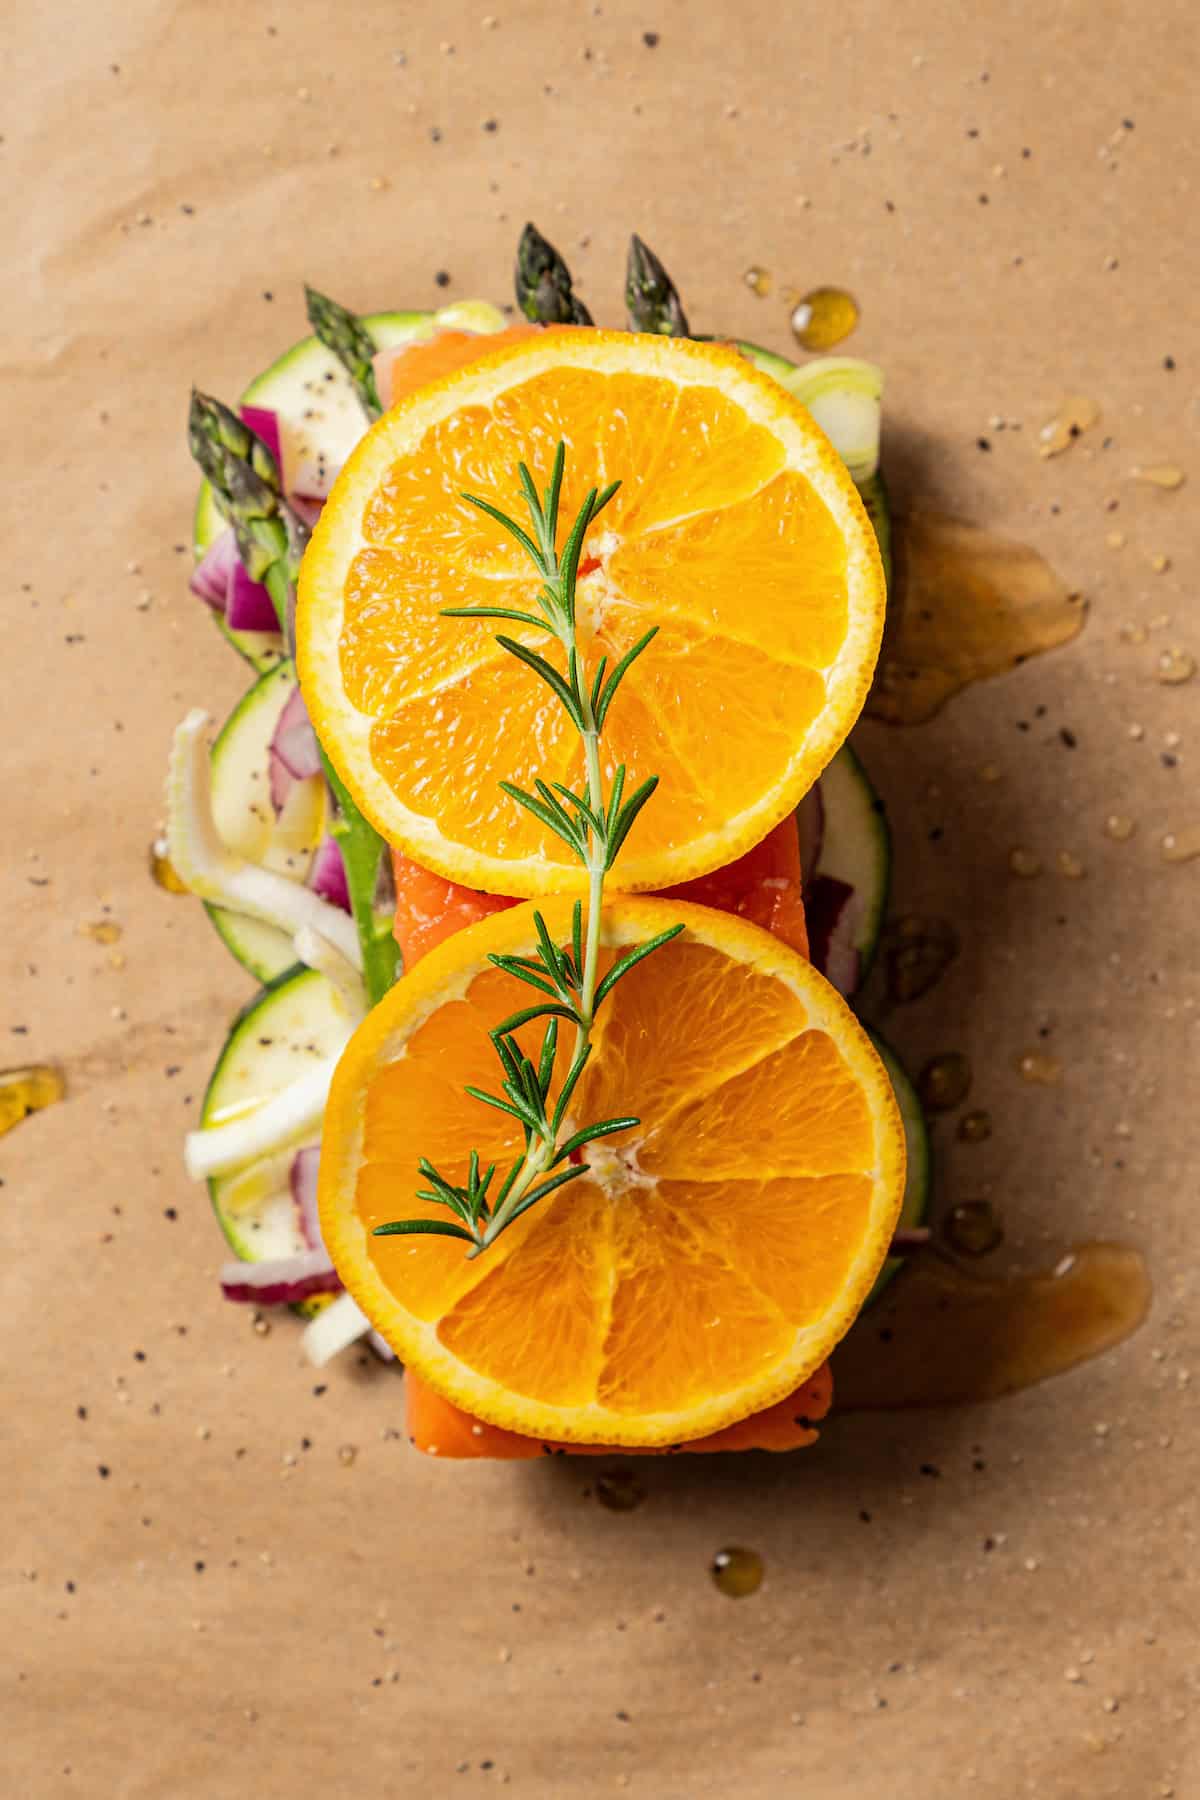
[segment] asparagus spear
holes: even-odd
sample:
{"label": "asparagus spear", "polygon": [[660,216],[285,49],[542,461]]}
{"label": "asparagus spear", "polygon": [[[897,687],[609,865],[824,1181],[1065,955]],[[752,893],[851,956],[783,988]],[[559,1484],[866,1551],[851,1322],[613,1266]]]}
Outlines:
{"label": "asparagus spear", "polygon": [[[251,578],[264,582],[270,592],[289,656],[292,652],[295,585],[309,530],[285,503],[279,467],[269,449],[222,403],[193,390],[189,419],[189,444],[194,457],[211,484],[218,507],[235,531],[239,553]],[[371,1004],[381,998],[395,979],[398,950],[391,931],[390,866],[387,846],[364,818],[321,747],[321,762],[335,805],[331,831],[341,848],[354,922],[362,949],[364,979]]]}
{"label": "asparagus spear", "polygon": [[336,356],[351,379],[368,421],[373,422],[382,412],[372,360],[377,347],[363,321],[355,314],[307,284],[305,290],[308,319],[318,340]]}
{"label": "asparagus spear", "polygon": [[591,313],[573,294],[570,271],[558,251],[540,234],[532,223],[527,223],[519,241],[515,270],[516,299],[522,312],[534,323],[593,325]]}
{"label": "asparagus spear", "polygon": [[234,530],[241,561],[252,579],[263,583],[270,593],[285,641],[289,638],[289,597],[309,535],[307,526],[290,510],[283,495],[280,472],[272,453],[233,411],[215,399],[193,389],[189,413],[188,436],[191,453],[210,483],[218,508]]}
{"label": "asparagus spear", "polygon": [[689,336],[689,328],[676,287],[659,259],[635,233],[631,238],[626,275],[626,303],[631,326],[634,331],[667,336]]}

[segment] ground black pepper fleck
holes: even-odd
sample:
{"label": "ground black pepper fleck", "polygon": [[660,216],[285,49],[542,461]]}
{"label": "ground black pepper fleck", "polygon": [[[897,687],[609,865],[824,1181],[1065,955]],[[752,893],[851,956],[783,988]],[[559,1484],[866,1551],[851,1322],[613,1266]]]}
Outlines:
{"label": "ground black pepper fleck", "polygon": [[660,41],[660,34],[656,31],[643,31],[642,39],[645,46],[649,48],[653,48],[657,47]]}
{"label": "ground black pepper fleck", "polygon": [[498,129],[498,121],[494,118],[488,118],[483,121],[482,128],[485,133],[495,133]]}
{"label": "ground black pepper fleck", "polygon": [[96,1466],[98,1474],[101,1479],[108,1479],[111,1473],[110,1467],[104,1464],[100,1464]]}
{"label": "ground black pepper fleck", "polygon": [[86,1406],[81,1404],[76,1407],[76,1416],[81,1420],[86,1420],[88,1417],[88,1410]]}
{"label": "ground black pepper fleck", "polygon": [[867,1524],[872,1523],[872,1514],[866,1510],[860,1510],[858,1517],[862,1523]]}
{"label": "ground black pepper fleck", "polygon": [[1178,766],[1178,758],[1172,754],[1168,752],[1162,754],[1161,758],[1162,766],[1168,769],[1173,769]]}
{"label": "ground black pepper fleck", "polygon": [[976,441],[978,449],[982,452],[990,452],[992,448],[990,440],[985,437],[979,436]]}
{"label": "ground black pepper fleck", "polygon": [[940,1478],[942,1471],[937,1465],[930,1463],[922,1463],[920,1466],[920,1475],[931,1478]]}
{"label": "ground black pepper fleck", "polygon": [[449,286],[451,281],[451,276],[449,272],[443,269],[435,272],[434,279],[436,285],[440,288],[444,288]]}
{"label": "ground black pepper fleck", "polygon": [[264,290],[262,296],[265,302],[272,302],[274,298],[273,292],[269,290]]}
{"label": "ground black pepper fleck", "polygon": [[1163,358],[1163,368],[1169,372],[1173,372],[1176,368],[1176,362],[1173,356],[1168,355]]}
{"label": "ground black pepper fleck", "polygon": [[1078,740],[1076,734],[1068,728],[1061,728],[1059,734],[1060,739],[1064,746],[1071,750],[1077,747]]}
{"label": "ground black pepper fleck", "polygon": [[170,1221],[174,1222],[178,1217],[177,1208],[170,1206],[164,1209],[164,1217]]}

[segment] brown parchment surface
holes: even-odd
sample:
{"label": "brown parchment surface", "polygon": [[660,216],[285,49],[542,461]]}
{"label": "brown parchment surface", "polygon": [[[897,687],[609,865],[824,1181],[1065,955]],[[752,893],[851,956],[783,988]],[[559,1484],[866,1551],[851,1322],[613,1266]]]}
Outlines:
{"label": "brown parchment surface", "polygon": [[[61,1060],[71,1097],[0,1142],[0,1791],[14,1800],[453,1796],[505,1785],[522,1796],[883,1800],[1081,1796],[1102,1800],[1200,1794],[1197,1720],[1196,919],[1200,865],[1164,866],[1160,836],[1195,823],[1196,687],[1155,682],[1162,648],[1200,648],[1195,606],[1199,375],[1193,8],[859,0],[826,9],[749,0],[449,1],[444,5],[12,0],[4,15],[3,188],[3,1061]],[[887,368],[887,467],[895,490],[1036,543],[1092,605],[1077,643],[954,700],[930,727],[859,732],[897,835],[893,907],[951,917],[965,952],[938,989],[888,1020],[907,1060],[963,1048],[996,1132],[977,1146],[939,1125],[940,1202],[990,1194],[1005,1215],[1010,1261],[1047,1264],[1073,1239],[1119,1237],[1145,1250],[1156,1287],[1150,1322],[1117,1352],[1041,1389],[976,1409],[833,1419],[813,1453],[645,1466],[647,1504],[619,1517],[589,1499],[593,1465],[446,1466],[417,1458],[400,1435],[400,1381],[350,1357],[315,1377],[289,1319],[262,1338],[216,1291],[219,1238],[179,1153],[227,1019],[251,990],[196,908],[147,879],[170,727],[195,702],[224,713],[249,677],[185,592],[193,477],[182,432],[190,382],[228,396],[302,331],[305,277],[365,311],[485,294],[507,301],[513,245],[527,216],[562,246],[596,315],[618,322],[626,234],[639,230],[678,277],[695,326],[789,347],[783,285],[848,284],[864,310],[848,349]],[[1066,392],[1093,397],[1103,421],[1058,461],[1035,456],[1034,431]],[[768,1571],[758,1595],[732,1604],[707,1579],[709,1557],[730,1542],[758,1548]],[[1047,1044],[1065,1068],[1056,1088],[1022,1084],[1014,1060]],[[1128,480],[1142,461],[1180,463],[1190,484],[1170,495]],[[1019,883],[1006,865],[1015,844],[1040,852],[1046,873]],[[79,932],[108,916],[124,929],[116,947]],[[1109,812],[1137,818],[1130,842],[1103,835]],[[742,281],[752,263],[775,277],[765,300]],[[1053,872],[1059,849],[1085,862],[1082,881]]]}

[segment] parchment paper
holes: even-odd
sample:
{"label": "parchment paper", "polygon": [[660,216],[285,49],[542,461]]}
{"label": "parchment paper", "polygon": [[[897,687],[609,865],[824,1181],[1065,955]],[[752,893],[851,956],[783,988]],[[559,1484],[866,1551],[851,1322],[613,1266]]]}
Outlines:
{"label": "parchment paper", "polygon": [[[1155,681],[1161,650],[1200,647],[1194,609],[1197,430],[1195,31],[1191,7],[905,1],[787,9],[758,0],[344,6],[147,0],[70,7],[16,3],[6,11],[4,121],[4,1035],[7,1061],[60,1060],[71,1096],[2,1141],[2,1791],[20,1797],[452,1796],[506,1783],[521,1796],[810,1796],[818,1800],[1198,1794],[1196,1627],[1195,926],[1200,863],[1166,866],[1158,840],[1200,819],[1193,772],[1196,687]],[[834,1419],[817,1449],[792,1458],[645,1465],[647,1504],[623,1516],[595,1504],[593,1465],[448,1467],[418,1459],[400,1436],[400,1381],[351,1357],[314,1377],[286,1317],[263,1338],[217,1294],[218,1234],[179,1153],[227,1019],[250,991],[196,906],[155,889],[146,873],[171,725],[196,701],[224,713],[248,678],[185,591],[193,479],[182,432],[191,381],[228,396],[303,330],[303,278],[366,310],[485,294],[507,301],[514,241],[527,216],[561,245],[596,315],[618,322],[625,241],[636,228],[678,277],[694,324],[789,348],[784,285],[847,284],[864,312],[847,349],[887,367],[887,468],[895,489],[1035,543],[1092,604],[1077,643],[958,698],[927,728],[859,734],[897,832],[894,905],[955,920],[966,948],[938,989],[888,1020],[906,1059],[965,1049],[996,1131],[980,1146],[937,1130],[942,1200],[990,1195],[1005,1214],[1010,1259],[1042,1266],[1081,1236],[1132,1240],[1149,1256],[1157,1297],[1147,1326],[1116,1353],[1050,1385],[977,1409]],[[1035,455],[1036,428],[1069,392],[1094,397],[1103,421],[1056,461]],[[768,1571],[758,1595],[731,1603],[708,1580],[711,1554],[728,1543],[758,1548]],[[1065,1067],[1057,1088],[1023,1084],[1014,1061],[1048,1042]],[[1169,494],[1128,479],[1144,461],[1180,463],[1191,485]],[[1014,880],[1007,856],[1023,844],[1044,858],[1040,878]],[[1137,819],[1129,842],[1105,837],[1111,812]],[[116,946],[80,933],[105,918],[123,927]],[[742,280],[750,264],[775,278],[762,300]],[[1083,860],[1083,880],[1054,872],[1060,849]]]}

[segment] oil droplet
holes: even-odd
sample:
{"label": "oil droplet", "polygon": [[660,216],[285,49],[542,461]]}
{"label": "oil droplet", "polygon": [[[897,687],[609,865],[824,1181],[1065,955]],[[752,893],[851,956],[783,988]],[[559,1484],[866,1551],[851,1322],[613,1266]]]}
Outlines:
{"label": "oil droplet", "polygon": [[764,1577],[764,1563],[760,1554],[752,1549],[732,1546],[720,1550],[715,1554],[710,1565],[710,1576],[720,1592],[731,1598],[747,1597],[758,1590]]}
{"label": "oil droplet", "polygon": [[1002,773],[998,765],[992,762],[982,764],[978,771],[979,779],[986,783],[991,784],[999,781]]}
{"label": "oil droplet", "polygon": [[1100,415],[1099,407],[1086,396],[1076,394],[1065,397],[1055,414],[1041,427],[1036,439],[1039,454],[1044,458],[1056,456],[1067,450],[1076,439],[1098,422]]}
{"label": "oil droplet", "polygon": [[1126,535],[1121,531],[1115,530],[1109,532],[1106,536],[1106,544],[1109,549],[1116,550],[1123,548],[1126,542]]}
{"label": "oil droplet", "polygon": [[11,1068],[0,1072],[0,1136],[10,1131],[28,1115],[66,1099],[66,1083],[62,1072],[51,1065],[42,1064]]}
{"label": "oil droplet", "polygon": [[1132,478],[1170,491],[1176,490],[1184,484],[1186,477],[1184,470],[1177,465],[1166,463],[1153,465],[1135,466],[1131,471]]}
{"label": "oil droplet", "polygon": [[1189,681],[1195,676],[1197,664],[1194,657],[1189,653],[1179,648],[1172,648],[1161,652],[1156,662],[1155,677],[1158,682],[1168,685],[1179,685]]}
{"label": "oil droplet", "polygon": [[1040,857],[1034,852],[1022,847],[1014,847],[1010,852],[1008,860],[1011,873],[1023,878],[1033,878],[1041,872],[1043,864]]}
{"label": "oil droplet", "polygon": [[1118,634],[1119,638],[1122,643],[1138,645],[1146,643],[1148,634],[1145,627],[1127,622],[1121,625]]}
{"label": "oil droplet", "polygon": [[985,1110],[972,1110],[962,1116],[959,1121],[956,1134],[959,1140],[968,1143],[979,1143],[987,1140],[992,1135],[992,1122],[990,1114]]}
{"label": "oil droplet", "polygon": [[949,1246],[958,1253],[971,1256],[982,1256],[998,1248],[1004,1237],[1002,1225],[992,1205],[986,1199],[960,1203],[951,1209],[944,1226],[944,1235]]}
{"label": "oil droplet", "polygon": [[920,724],[932,718],[952,695],[974,681],[1011,670],[1032,656],[1066,643],[1081,630],[1087,608],[1034,549],[956,518],[933,513],[914,513],[893,522],[897,580],[876,681],[867,704],[868,714],[892,724]]}
{"label": "oil droplet", "polygon": [[1200,855],[1200,825],[1193,825],[1165,834],[1161,841],[1161,853],[1164,861],[1171,863],[1185,862]]}
{"label": "oil droplet", "polygon": [[834,287],[818,287],[802,297],[792,312],[790,322],[793,333],[803,349],[815,352],[825,351],[835,346],[851,334],[859,321],[860,311],[855,298],[845,290]]}
{"label": "oil droplet", "polygon": [[1060,1082],[1063,1071],[1063,1065],[1060,1059],[1039,1051],[1027,1051],[1016,1059],[1016,1068],[1022,1079],[1031,1084],[1053,1086]]}
{"label": "oil droplet", "polygon": [[1170,558],[1162,553],[1156,553],[1150,557],[1150,567],[1154,573],[1159,574],[1166,572],[1170,567]]}
{"label": "oil droplet", "polygon": [[80,934],[101,945],[112,945],[119,941],[122,935],[122,927],[113,920],[103,920],[94,922],[87,922],[79,927]]}
{"label": "oil droplet", "polygon": [[758,298],[764,298],[770,293],[772,285],[772,278],[770,272],[764,268],[753,264],[745,270],[743,277],[745,283]]}
{"label": "oil droplet", "polygon": [[894,1002],[905,1003],[917,999],[933,987],[959,952],[960,942],[957,933],[946,920],[908,916],[888,925],[884,935],[885,966],[888,998]]}
{"label": "oil droplet", "polygon": [[971,1086],[972,1074],[970,1063],[964,1053],[950,1052],[938,1056],[927,1062],[921,1071],[918,1081],[918,1092],[923,1105],[929,1112],[945,1112],[957,1108],[966,1098]]}
{"label": "oil droplet", "polygon": [[1104,829],[1107,836],[1114,841],[1123,842],[1128,840],[1134,835],[1136,828],[1136,822],[1128,816],[1114,813],[1109,815],[1106,819]]}
{"label": "oil droplet", "polygon": [[155,883],[168,892],[178,894],[188,894],[190,890],[176,871],[167,854],[165,842],[161,840],[154,840],[149,847],[148,860],[150,874]]}
{"label": "oil droplet", "polygon": [[931,1256],[916,1260],[879,1306],[864,1314],[834,1355],[834,1381],[841,1409],[872,1409],[972,1402],[1001,1397],[1070,1370],[1128,1338],[1146,1318],[1151,1292],[1145,1261],[1135,1249],[1108,1243],[1090,1243],[1063,1258],[1053,1271],[996,1278],[981,1277]]}
{"label": "oil droplet", "polygon": [[1056,857],[1056,865],[1060,874],[1069,879],[1082,879],[1086,873],[1086,868],[1082,861],[1072,853],[1066,850],[1060,850]]}
{"label": "oil droplet", "polygon": [[639,1507],[647,1497],[646,1489],[635,1473],[627,1469],[618,1469],[601,1475],[595,1482],[595,1492],[598,1502],[607,1509],[616,1512],[630,1512]]}

